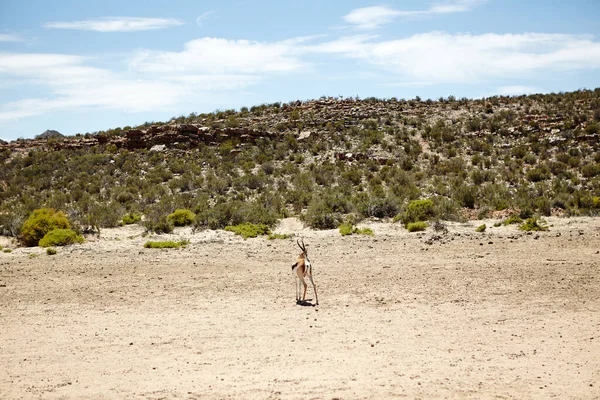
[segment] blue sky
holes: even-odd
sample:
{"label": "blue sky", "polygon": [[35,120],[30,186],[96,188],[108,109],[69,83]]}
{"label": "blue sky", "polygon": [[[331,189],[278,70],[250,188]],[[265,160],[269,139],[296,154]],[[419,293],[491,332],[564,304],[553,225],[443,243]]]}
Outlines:
{"label": "blue sky", "polygon": [[30,138],[50,128],[70,135],[163,120],[176,116],[275,102],[310,99],[325,96],[400,98],[474,97],[567,91],[600,86],[600,0],[557,0],[462,0],[369,2],[352,0],[254,1],[221,1],[0,0],[0,139]]}

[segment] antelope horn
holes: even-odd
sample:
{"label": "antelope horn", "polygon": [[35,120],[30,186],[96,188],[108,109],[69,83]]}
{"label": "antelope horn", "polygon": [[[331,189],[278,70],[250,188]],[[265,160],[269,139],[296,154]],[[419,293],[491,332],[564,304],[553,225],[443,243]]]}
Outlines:
{"label": "antelope horn", "polygon": [[[305,245],[303,239],[297,240],[297,242],[298,245],[305,254],[306,252],[306,250]],[[301,240],[302,244],[300,244],[300,240]]]}

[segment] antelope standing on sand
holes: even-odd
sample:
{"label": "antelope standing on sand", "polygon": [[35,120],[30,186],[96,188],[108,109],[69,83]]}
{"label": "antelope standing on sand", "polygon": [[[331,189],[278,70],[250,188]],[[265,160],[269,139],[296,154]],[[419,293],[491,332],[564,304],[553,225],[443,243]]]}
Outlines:
{"label": "antelope standing on sand", "polygon": [[[315,284],[313,279],[312,272],[312,267],[310,262],[308,258],[307,251],[302,238],[301,240],[302,244],[300,244],[300,240],[296,240],[298,245],[302,251],[300,254],[296,263],[292,265],[292,272],[295,273],[296,293],[296,302],[305,301],[307,288],[307,284],[304,277],[308,277],[314,289],[316,304],[314,305],[319,305],[317,292]],[[305,286],[304,287],[303,295],[301,300],[300,297],[301,285]]]}

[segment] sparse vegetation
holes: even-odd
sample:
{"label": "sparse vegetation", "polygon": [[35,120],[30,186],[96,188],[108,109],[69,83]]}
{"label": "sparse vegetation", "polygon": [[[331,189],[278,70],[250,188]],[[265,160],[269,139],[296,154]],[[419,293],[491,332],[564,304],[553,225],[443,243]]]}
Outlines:
{"label": "sparse vegetation", "polygon": [[140,221],[142,216],[136,213],[129,213],[122,218],[122,221],[124,225],[128,225],[136,223]]}
{"label": "sparse vegetation", "polygon": [[46,249],[46,254],[49,255],[55,255],[57,254],[57,250],[53,248],[50,247]]}
{"label": "sparse vegetation", "polygon": [[24,245],[29,247],[38,245],[39,241],[47,234],[51,231],[57,229],[70,230],[70,225],[68,220],[64,213],[50,208],[41,208],[33,211],[23,225],[19,239]]}
{"label": "sparse vegetation", "polygon": [[[598,196],[600,189],[600,145],[597,115],[600,104],[600,89],[555,94],[508,97],[500,96],[477,100],[435,101],[324,98],[305,102],[263,104],[236,111],[232,110],[178,117],[169,122],[121,128],[57,140],[20,141],[17,147],[0,143],[0,234],[21,237],[21,243],[33,247],[51,228],[72,229],[78,232],[99,232],[100,228],[139,222],[142,214],[147,232],[171,233],[174,227],[193,223],[196,229],[219,229],[247,222],[273,227],[279,218],[298,216],[312,229],[335,229],[351,215],[359,221],[365,218],[393,218],[406,226],[414,221],[463,220],[465,216],[487,218],[492,212],[510,209],[522,219],[559,212],[564,215],[599,215]],[[64,210],[70,226],[54,226],[38,232],[24,220],[38,207]],[[131,129],[153,130],[144,143],[132,143],[126,133]],[[165,146],[162,151],[149,151],[155,139]],[[304,130],[315,133],[299,140],[298,133]],[[177,141],[169,141],[171,130],[178,130]],[[208,135],[196,133],[201,126]],[[229,130],[221,137],[216,130]]]}
{"label": "sparse vegetation", "polygon": [[548,227],[544,220],[540,218],[536,217],[533,217],[529,218],[521,225],[519,227],[520,230],[529,231],[544,231],[548,230]]}
{"label": "sparse vegetation", "polygon": [[270,233],[267,238],[268,240],[285,239],[291,238],[293,236],[290,234],[284,234]]}
{"label": "sparse vegetation", "polygon": [[175,242],[176,241],[149,241],[144,244],[144,248],[158,249],[173,248],[182,248],[180,247],[186,248],[189,243],[188,239]]}
{"label": "sparse vegetation", "polygon": [[486,224],[481,224],[483,225],[478,226],[475,231],[479,233],[481,233],[485,232],[487,227]]}
{"label": "sparse vegetation", "polygon": [[395,218],[401,221],[406,226],[408,223],[421,221],[425,221],[434,216],[433,209],[433,205],[434,205],[432,200],[427,199],[425,200],[414,200],[409,203],[404,212]]}
{"label": "sparse vegetation", "polygon": [[74,231],[70,229],[54,229],[49,232],[41,239],[39,241],[39,246],[43,247],[58,246],[64,246],[79,243],[83,243],[84,239],[83,236],[79,235]]}
{"label": "sparse vegetation", "polygon": [[502,222],[503,225],[519,224],[523,222],[522,218],[516,215],[511,215]]}
{"label": "sparse vegetation", "polygon": [[420,221],[416,222],[407,223],[406,228],[409,232],[413,232],[422,231],[426,230],[429,225],[426,222]]}
{"label": "sparse vegetation", "polygon": [[224,230],[233,232],[237,235],[241,236],[245,239],[254,238],[260,235],[268,235],[271,233],[269,227],[264,224],[255,224],[247,222],[233,226],[226,226]]}
{"label": "sparse vegetation", "polygon": [[172,222],[174,226],[180,226],[178,227],[190,225],[195,222],[195,214],[189,210],[185,209],[177,209],[172,213],[168,215],[167,219]]}
{"label": "sparse vegetation", "polygon": [[362,235],[373,236],[374,232],[369,228],[358,228],[352,224],[348,223],[344,223],[339,226],[339,231],[342,236],[344,236],[356,234]]}

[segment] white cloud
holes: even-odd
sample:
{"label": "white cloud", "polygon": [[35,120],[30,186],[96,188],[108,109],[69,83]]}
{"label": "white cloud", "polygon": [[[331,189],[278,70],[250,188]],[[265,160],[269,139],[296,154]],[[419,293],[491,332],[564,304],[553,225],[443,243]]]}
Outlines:
{"label": "white cloud", "polygon": [[374,29],[386,24],[388,24],[398,17],[403,15],[407,15],[406,12],[397,11],[386,6],[372,6],[352,10],[350,13],[342,17],[345,21],[355,26],[360,29]]}
{"label": "white cloud", "polygon": [[456,0],[443,3],[438,3],[431,6],[426,12],[430,14],[443,14],[450,13],[465,12],[469,11],[476,6],[480,4],[486,0]]}
{"label": "white cloud", "polygon": [[182,52],[139,51],[130,62],[130,67],[136,70],[148,72],[190,73],[219,74],[225,73],[242,74],[269,73],[288,72],[300,69],[304,65],[302,61],[294,55],[296,45],[292,42],[276,42],[272,43],[243,40],[230,40],[218,38],[200,38],[186,43]]}
{"label": "white cloud", "polygon": [[22,36],[17,34],[0,34],[0,42],[27,42],[28,40]]}
{"label": "white cloud", "polygon": [[46,98],[28,98],[0,105],[0,120],[21,118],[59,110],[87,108],[113,109],[134,112],[163,110],[180,106],[184,100],[188,102],[200,99],[207,94],[240,89],[259,83],[270,76],[294,72],[307,66],[298,56],[298,49],[316,37],[299,37],[279,42],[259,42],[243,40],[230,40],[215,38],[204,38],[188,42],[181,52],[169,52],[142,50],[129,59],[129,70],[121,73],[89,65],[96,60],[79,56],[59,54],[26,54],[0,53],[0,79],[17,79],[39,87]]}
{"label": "white cloud", "polygon": [[[0,53],[0,80],[19,80],[28,84],[37,86],[44,97],[23,99],[6,103],[0,105],[0,121],[13,120],[60,110],[72,110],[86,108],[99,109],[111,109],[129,112],[162,111],[169,108],[174,109],[185,101],[197,100],[209,93],[240,89],[260,82],[263,77],[259,74],[239,73],[212,73],[191,68],[184,71],[171,71],[167,73],[163,70],[136,73],[135,78],[106,69],[86,65],[90,60],[84,57],[58,54],[26,54]],[[260,72],[256,66],[249,68],[243,66],[238,69]]]}
{"label": "white cloud", "polygon": [[[574,70],[590,68],[600,68],[600,43],[589,36],[532,33],[516,34],[487,34],[479,35],[433,32],[411,36],[405,39],[378,41],[372,36],[357,36],[344,38],[315,46],[314,52],[324,51],[341,54],[374,65],[405,78],[407,82],[414,81],[441,83],[455,83],[474,82],[487,78],[526,77],[538,72],[564,70]],[[311,51],[310,47],[305,47],[305,51]]]}
{"label": "white cloud", "polygon": [[86,59],[82,57],[57,54],[5,54],[0,54],[0,76],[8,76],[26,80],[31,84],[36,85],[46,94],[47,98],[30,98],[6,103],[0,106],[0,120],[12,119],[41,114],[56,110],[86,107],[96,107],[123,110],[133,112],[152,110],[175,104],[188,93],[188,88],[184,85],[153,79],[141,80],[131,80],[105,69],[91,67],[84,64]]}
{"label": "white cloud", "polygon": [[[0,53],[0,85],[18,82],[36,88],[41,95],[0,105],[0,120],[20,118],[60,110],[73,110],[83,108],[124,110],[129,112],[176,110],[184,104],[196,104],[203,99],[215,97],[228,91],[237,91],[267,81],[273,77],[294,75],[297,79],[312,68],[338,65],[341,59],[347,64],[342,71],[328,70],[328,79],[369,74],[374,83],[403,87],[486,82],[487,86],[496,85],[498,94],[515,94],[535,92],[535,82],[563,71],[574,71],[586,69],[600,69],[600,42],[592,36],[534,33],[512,34],[451,34],[440,32],[430,32],[393,40],[383,40],[376,35],[355,35],[327,40],[320,36],[299,37],[275,42],[203,38],[187,42],[180,52],[140,50],[126,60],[130,70],[116,71],[92,66],[96,59],[64,54],[28,54]],[[523,86],[502,86],[505,82],[520,82]]]}
{"label": "white cloud", "polygon": [[206,74],[204,75],[184,75],[168,76],[164,78],[168,81],[179,83],[198,88],[203,91],[233,90],[242,88],[256,84],[263,80],[264,78],[258,75],[236,74]]}
{"label": "white cloud", "polygon": [[182,21],[176,19],[154,18],[120,17],[108,17],[93,20],[89,20],[66,22],[50,22],[43,25],[47,28],[84,30],[102,32],[126,32],[150,30],[162,29],[177,26],[184,25]]}
{"label": "white cloud", "polygon": [[210,11],[205,12],[196,18],[196,22],[198,26],[202,26],[204,20],[205,20],[209,19],[212,14],[216,11],[212,10]]}
{"label": "white cloud", "polygon": [[435,3],[425,10],[414,10],[410,11],[402,10],[397,10],[387,6],[373,6],[355,9],[348,14],[342,17],[347,22],[359,29],[364,30],[371,30],[376,29],[384,25],[391,23],[398,18],[407,17],[421,17],[429,15],[454,13],[470,11],[471,9],[486,0],[455,0],[443,3]]}

